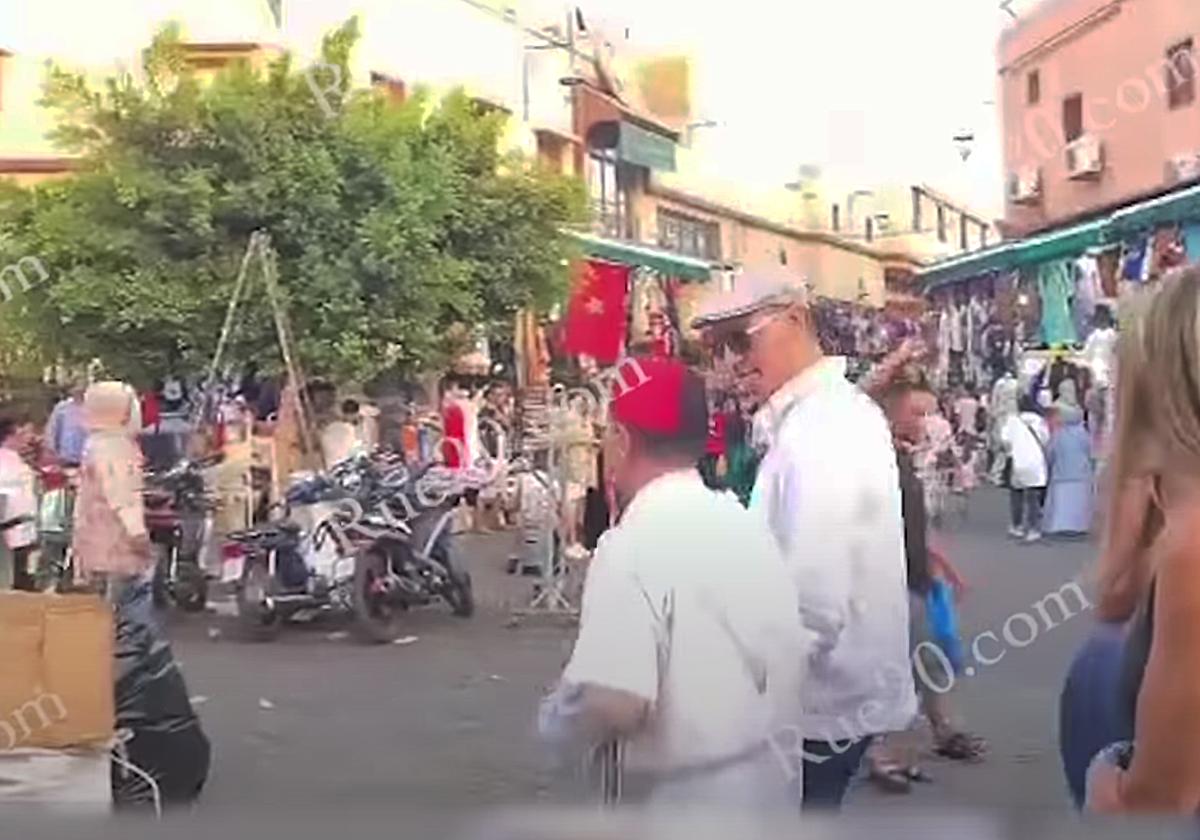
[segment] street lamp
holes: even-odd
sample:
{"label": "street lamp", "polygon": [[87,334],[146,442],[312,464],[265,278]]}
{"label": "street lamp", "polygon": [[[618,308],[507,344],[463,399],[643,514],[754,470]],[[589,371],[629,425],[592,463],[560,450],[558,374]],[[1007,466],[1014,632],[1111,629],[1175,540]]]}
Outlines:
{"label": "street lamp", "polygon": [[961,159],[965,162],[970,156],[972,152],[975,139],[973,132],[969,130],[964,130],[953,136],[953,141],[958,149]]}
{"label": "street lamp", "polygon": [[686,145],[690,147],[694,138],[694,134],[696,130],[708,128],[714,128],[719,126],[718,122],[711,120],[703,120],[687,124],[685,128],[685,135]]}
{"label": "street lamp", "polygon": [[867,198],[875,196],[872,190],[858,189],[849,194],[847,198],[847,229],[852,235],[855,230],[854,221],[854,211],[855,199],[862,197]]}

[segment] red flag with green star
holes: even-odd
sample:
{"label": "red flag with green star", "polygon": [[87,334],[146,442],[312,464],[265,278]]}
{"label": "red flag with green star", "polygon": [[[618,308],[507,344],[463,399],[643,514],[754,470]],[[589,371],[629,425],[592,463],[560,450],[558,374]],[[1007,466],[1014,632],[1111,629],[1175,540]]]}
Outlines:
{"label": "red flag with green star", "polygon": [[592,356],[601,364],[610,364],[618,360],[625,339],[627,294],[631,270],[629,266],[599,261],[584,261],[578,265],[566,319],[565,350],[571,354]]}

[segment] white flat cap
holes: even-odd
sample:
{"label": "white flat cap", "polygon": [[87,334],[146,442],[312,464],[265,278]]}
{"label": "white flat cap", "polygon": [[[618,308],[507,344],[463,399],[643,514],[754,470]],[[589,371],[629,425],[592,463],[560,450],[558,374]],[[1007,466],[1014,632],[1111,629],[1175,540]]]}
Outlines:
{"label": "white flat cap", "polygon": [[807,305],[809,301],[808,285],[804,279],[792,274],[769,270],[749,270],[735,278],[732,291],[714,293],[701,304],[699,314],[692,320],[692,326],[697,329],[714,326],[722,322],[747,316],[770,307],[794,305]]}

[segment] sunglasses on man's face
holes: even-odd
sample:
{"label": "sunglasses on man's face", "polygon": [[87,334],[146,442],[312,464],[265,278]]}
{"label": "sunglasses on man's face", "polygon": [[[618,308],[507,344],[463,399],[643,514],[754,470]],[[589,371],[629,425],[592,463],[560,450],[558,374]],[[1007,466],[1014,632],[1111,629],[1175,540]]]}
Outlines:
{"label": "sunglasses on man's face", "polygon": [[754,335],[761,331],[776,319],[782,312],[776,311],[754,321],[749,321],[743,326],[722,335],[718,341],[718,349],[726,349],[739,356],[747,354],[752,348]]}

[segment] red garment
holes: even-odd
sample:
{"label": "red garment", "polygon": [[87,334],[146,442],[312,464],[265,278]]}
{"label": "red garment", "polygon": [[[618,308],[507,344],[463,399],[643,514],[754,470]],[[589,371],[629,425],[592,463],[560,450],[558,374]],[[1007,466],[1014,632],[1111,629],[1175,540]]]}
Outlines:
{"label": "red garment", "polygon": [[452,468],[462,467],[466,450],[466,439],[465,414],[460,406],[452,404],[443,411],[443,435],[442,450],[443,460],[446,466]]}
{"label": "red garment", "polygon": [[141,398],[141,415],[143,428],[156,430],[161,419],[161,414],[159,402],[156,394],[152,391],[146,391]]}
{"label": "red garment", "polygon": [[568,307],[564,347],[568,353],[591,356],[604,366],[618,360],[625,337],[628,282],[631,270],[628,266],[596,261],[587,261],[578,265],[573,293]]}
{"label": "red garment", "polygon": [[716,412],[710,417],[709,430],[709,435],[706,446],[706,454],[721,456],[725,454],[726,450],[725,437],[728,417],[724,412]]}

